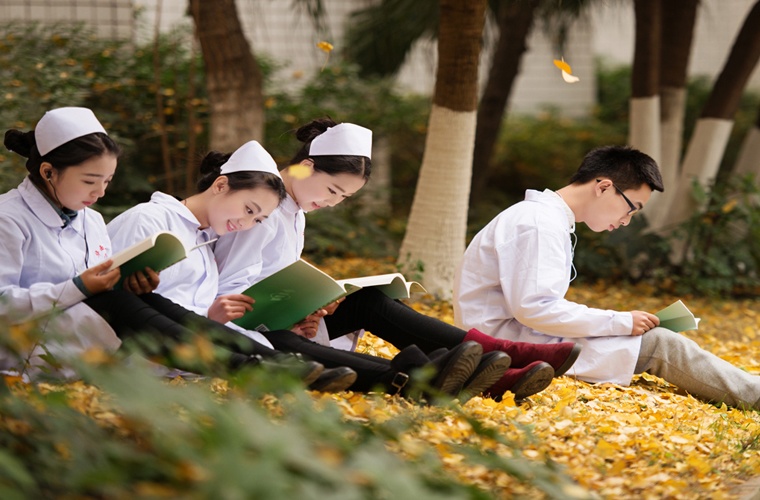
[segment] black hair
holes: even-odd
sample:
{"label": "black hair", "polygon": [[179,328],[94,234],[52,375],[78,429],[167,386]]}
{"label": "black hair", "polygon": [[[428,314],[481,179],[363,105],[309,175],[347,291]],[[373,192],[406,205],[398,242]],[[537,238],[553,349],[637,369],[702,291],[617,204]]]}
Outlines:
{"label": "black hair", "polygon": [[570,180],[570,184],[583,184],[602,177],[611,179],[615,186],[622,191],[630,189],[637,189],[646,184],[654,191],[664,191],[663,181],[657,163],[648,155],[638,150],[625,146],[603,146],[590,151],[584,158],[579,168]]}
{"label": "black hair", "polygon": [[[245,189],[254,189],[260,187],[268,188],[278,195],[279,202],[285,198],[286,194],[285,188],[281,178],[277,175],[273,173],[260,171],[240,171],[224,174],[227,178],[229,187],[233,191]],[[201,160],[200,167],[201,176],[197,183],[197,188],[199,192],[206,191],[221,174],[221,166],[229,160],[231,153],[222,153],[215,151],[211,151]]]}
{"label": "black hair", "polygon": [[121,153],[121,149],[115,141],[106,134],[101,132],[91,133],[71,140],[55,148],[44,155],[40,155],[36,142],[34,131],[24,132],[13,128],[5,132],[4,143],[7,149],[27,158],[26,166],[30,179],[38,186],[42,186],[44,181],[40,172],[40,167],[43,162],[49,162],[60,173],[69,167],[78,165],[88,160],[109,154],[117,158]]}
{"label": "black hair", "polygon": [[296,137],[303,145],[291,160],[290,165],[297,164],[304,160],[309,159],[313,161],[315,171],[323,172],[330,175],[336,175],[342,173],[346,173],[361,176],[365,182],[369,180],[371,173],[371,159],[365,156],[347,155],[337,155],[315,156],[309,155],[309,151],[312,141],[328,129],[338,124],[329,118],[316,119],[296,130]]}

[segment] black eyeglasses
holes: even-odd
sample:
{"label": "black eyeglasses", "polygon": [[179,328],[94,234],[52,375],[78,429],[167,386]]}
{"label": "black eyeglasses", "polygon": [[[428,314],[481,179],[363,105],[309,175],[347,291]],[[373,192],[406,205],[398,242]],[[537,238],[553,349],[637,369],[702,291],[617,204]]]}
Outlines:
{"label": "black eyeglasses", "polygon": [[[612,185],[616,190],[623,198],[630,208],[627,214],[628,216],[632,216],[639,212],[641,208],[637,206],[625,195],[621,189],[620,189],[613,183]],[[597,179],[597,182],[601,182],[601,179]]]}
{"label": "black eyeglasses", "polygon": [[623,191],[613,184],[613,186],[616,190],[623,198],[626,202],[629,205],[630,209],[627,215],[631,216],[639,212],[640,211],[640,207],[636,206],[623,192]]}

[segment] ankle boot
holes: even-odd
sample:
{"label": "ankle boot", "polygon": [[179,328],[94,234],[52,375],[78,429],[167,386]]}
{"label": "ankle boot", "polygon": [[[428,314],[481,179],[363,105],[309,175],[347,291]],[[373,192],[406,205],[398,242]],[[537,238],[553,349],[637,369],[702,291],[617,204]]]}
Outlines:
{"label": "ankle boot", "polygon": [[409,389],[406,385],[410,375],[414,376],[415,371],[432,371],[433,376],[429,383],[430,387],[438,392],[456,397],[479,364],[482,351],[482,347],[475,342],[466,342],[456,346],[452,350],[440,351],[432,361],[428,356],[415,345],[409,346],[401,351],[391,362],[391,372],[384,378],[383,383],[391,395],[401,391],[405,396],[430,398],[430,394],[420,393],[409,394]]}
{"label": "ankle boot", "polygon": [[560,376],[567,372],[577,359],[581,351],[581,345],[570,342],[543,344],[516,342],[505,339],[497,339],[475,329],[470,329],[466,335],[463,341],[475,341],[482,345],[485,353],[497,350],[505,352],[512,358],[512,368],[525,368],[536,361],[543,361],[551,365],[554,371],[554,376]]}
{"label": "ankle boot", "polygon": [[304,360],[300,353],[279,353],[271,358],[267,358],[262,360],[260,356],[251,356],[258,357],[261,365],[270,369],[288,371],[300,378],[303,383],[307,386],[315,382],[325,369],[324,365],[316,361]]}
{"label": "ankle boot", "polygon": [[484,392],[487,396],[492,398],[497,401],[501,401],[503,394],[507,391],[513,392],[516,401],[520,401],[543,390],[550,385],[554,374],[552,367],[547,362],[536,361],[525,367],[521,368],[509,368],[504,374],[496,383]]}
{"label": "ankle boot", "polygon": [[476,342],[464,342],[432,360],[431,363],[436,369],[436,375],[431,383],[431,387],[445,394],[456,397],[462,390],[465,384],[470,378],[478,367],[481,362],[481,357],[483,350],[481,345]]}
{"label": "ankle boot", "polygon": [[501,351],[493,351],[482,356],[479,364],[471,376],[465,384],[463,389],[458,398],[461,405],[465,404],[468,400],[489,388],[501,378],[510,366],[510,357],[505,353]]}
{"label": "ankle boot", "polygon": [[313,383],[309,384],[308,389],[317,391],[334,393],[347,390],[357,380],[357,373],[349,367],[342,366],[337,368],[326,369],[321,373]]}

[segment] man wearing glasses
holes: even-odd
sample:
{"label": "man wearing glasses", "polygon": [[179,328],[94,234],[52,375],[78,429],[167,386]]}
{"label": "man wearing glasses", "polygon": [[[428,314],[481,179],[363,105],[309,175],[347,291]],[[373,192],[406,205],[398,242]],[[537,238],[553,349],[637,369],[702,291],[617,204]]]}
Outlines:
{"label": "man wearing glasses", "polygon": [[524,342],[545,343],[572,341],[583,346],[580,355],[569,374],[589,382],[611,382],[628,386],[634,373],[650,372],[702,399],[740,407],[760,409],[760,376],[751,375],[699,347],[696,343],[681,335],[660,327],[657,316],[644,311],[618,311],[595,309],[564,299],[575,272],[572,263],[576,223],[582,222],[595,232],[614,230],[627,225],[648,201],[653,191],[663,191],[662,179],[656,162],[644,153],[627,147],[607,146],[589,152],[568,185],[556,191],[527,191],[525,200],[506,209],[477,234],[468,247],[455,277],[454,306],[456,324],[465,329],[475,328],[494,337]]}

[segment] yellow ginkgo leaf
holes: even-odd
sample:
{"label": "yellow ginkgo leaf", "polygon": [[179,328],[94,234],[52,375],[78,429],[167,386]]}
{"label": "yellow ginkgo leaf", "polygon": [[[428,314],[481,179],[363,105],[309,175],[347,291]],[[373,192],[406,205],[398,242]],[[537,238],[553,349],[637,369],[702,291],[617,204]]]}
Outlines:
{"label": "yellow ginkgo leaf", "polygon": [[554,59],[553,62],[556,67],[569,74],[572,74],[572,70],[569,64],[564,61],[564,59],[560,60]]}
{"label": "yellow ginkgo leaf", "polygon": [[310,177],[312,173],[312,169],[305,165],[301,164],[296,164],[288,167],[288,172],[289,176],[295,179],[300,180]]}
{"label": "yellow ginkgo leaf", "polygon": [[333,45],[331,43],[324,41],[319,41],[316,46],[327,54],[325,61],[320,71],[323,71],[327,64],[329,60],[330,54],[331,53],[333,49]]}
{"label": "yellow ginkgo leaf", "polygon": [[569,73],[563,70],[562,71],[562,76],[564,81],[568,83],[574,83],[579,82],[580,78]]}

